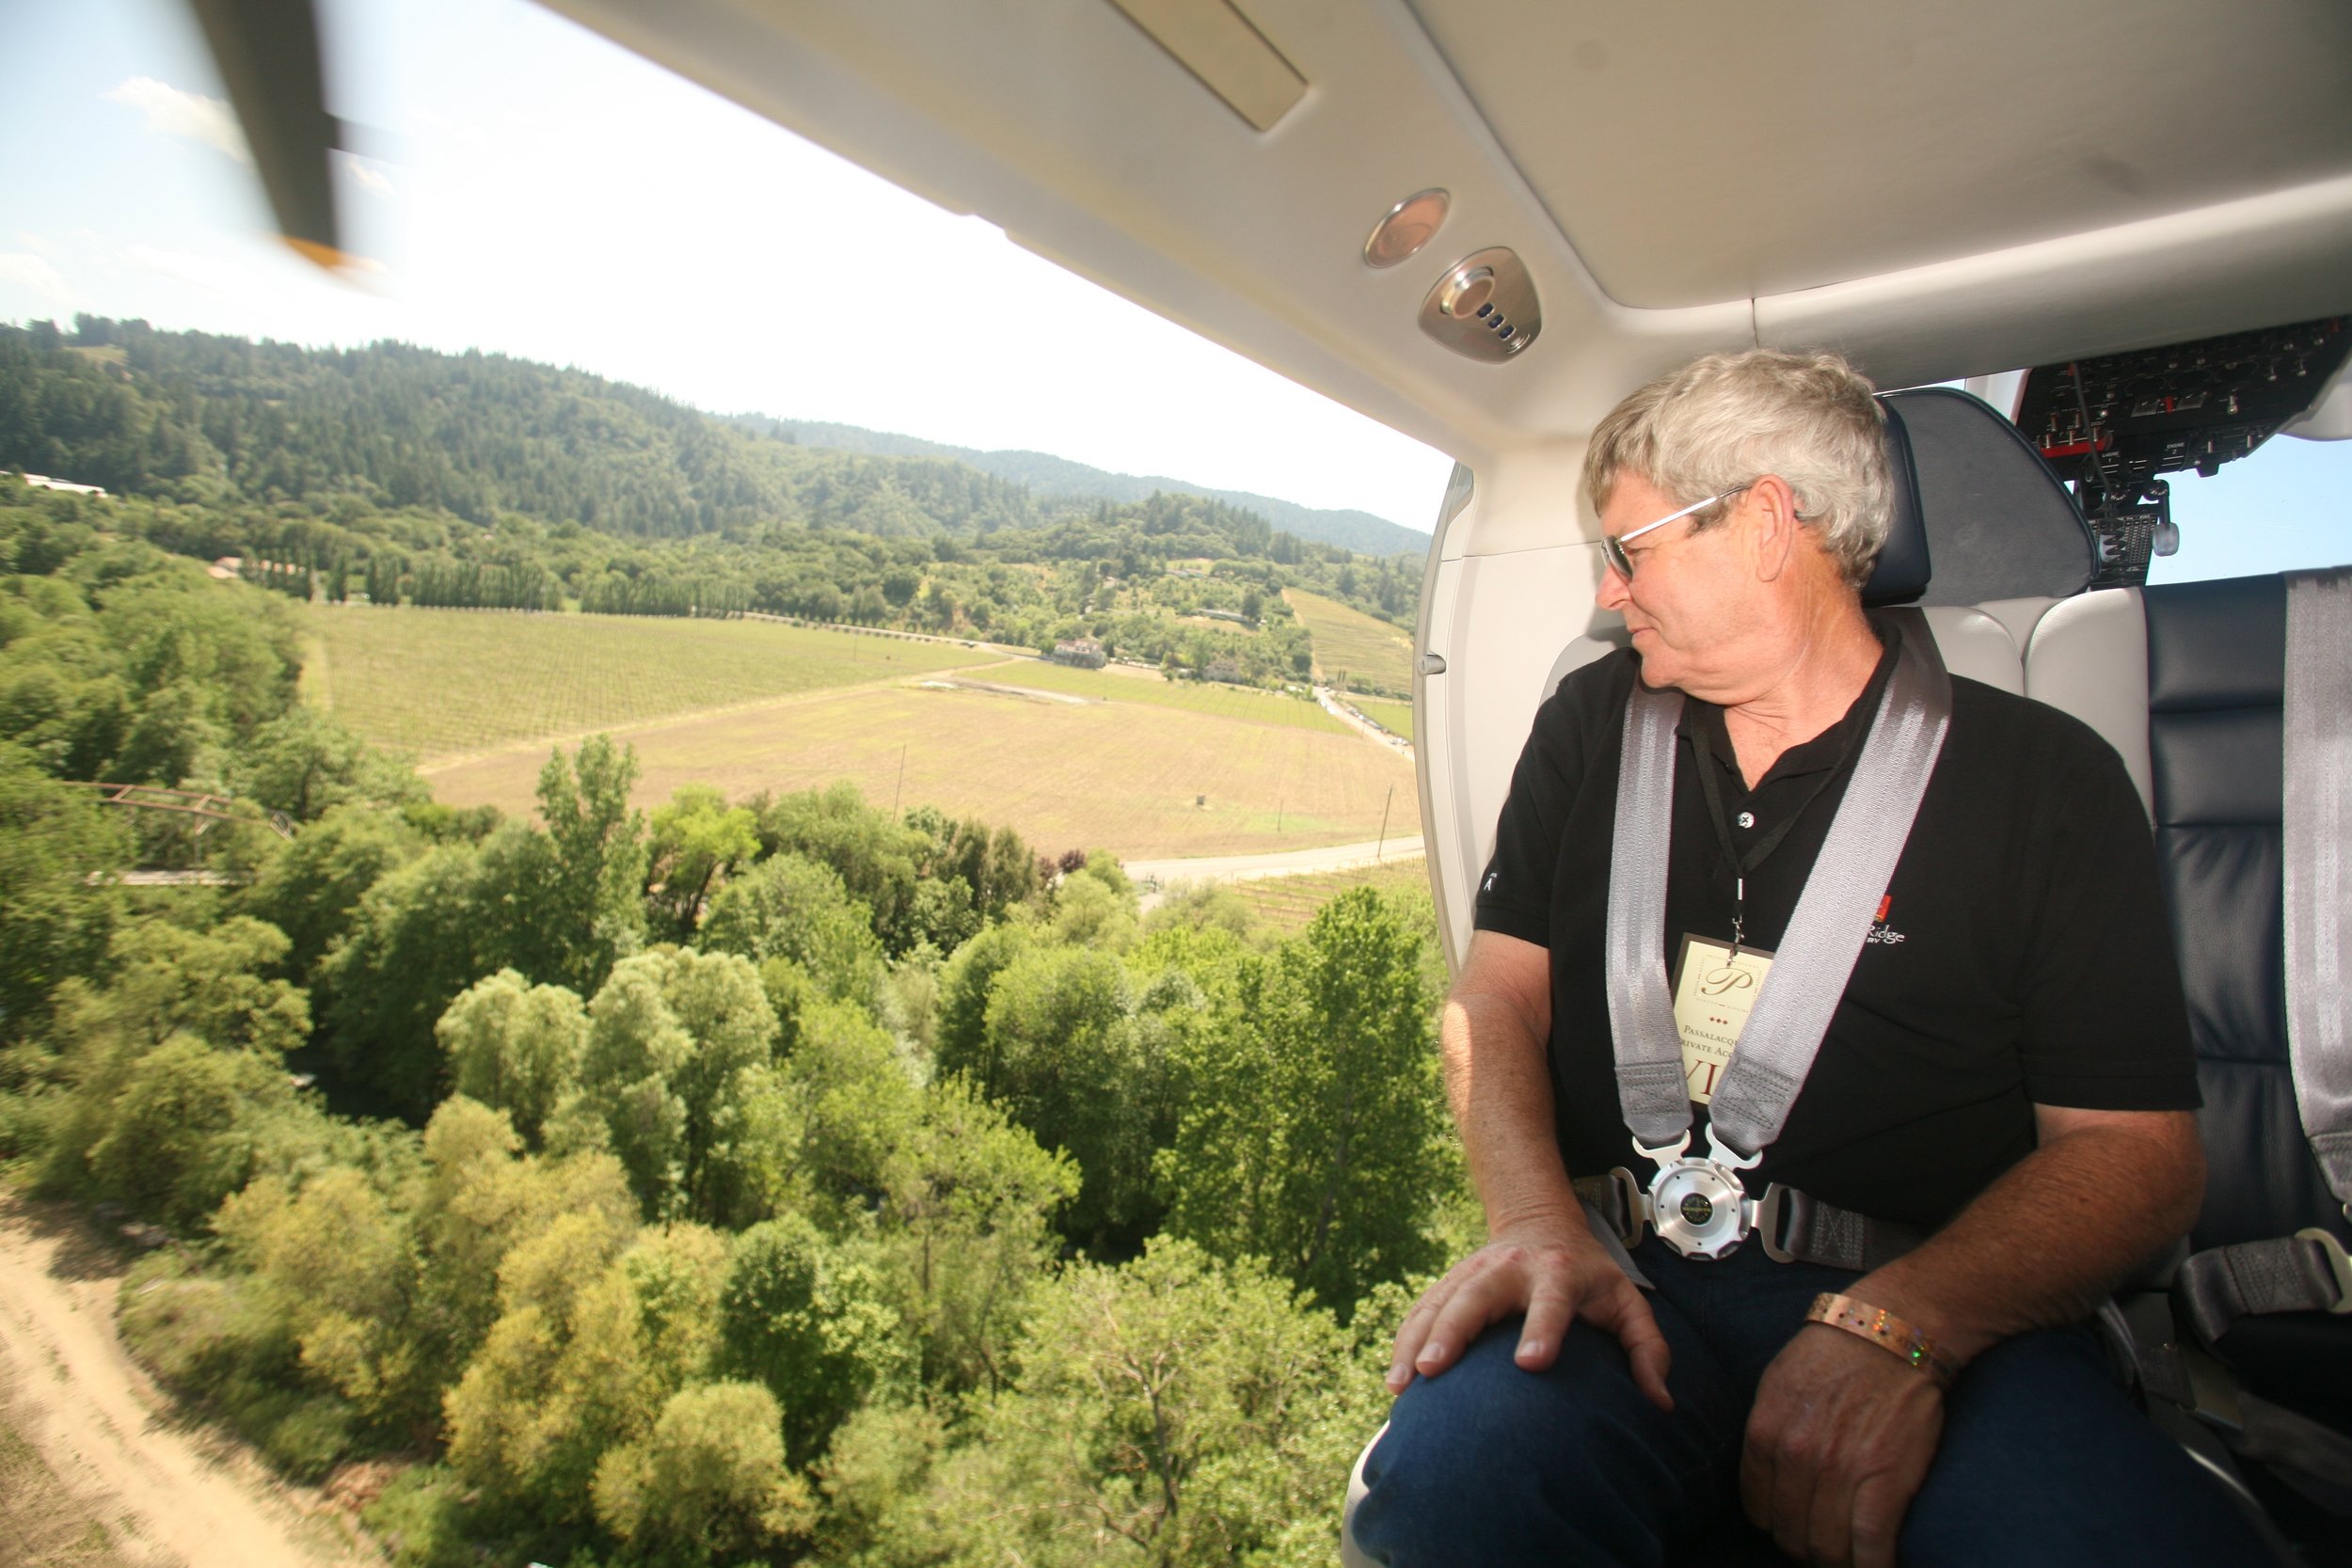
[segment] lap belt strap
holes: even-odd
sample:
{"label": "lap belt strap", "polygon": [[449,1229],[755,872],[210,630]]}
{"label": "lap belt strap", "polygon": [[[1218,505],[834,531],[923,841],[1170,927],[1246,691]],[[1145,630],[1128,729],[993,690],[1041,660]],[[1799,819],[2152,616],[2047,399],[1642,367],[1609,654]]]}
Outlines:
{"label": "lap belt strap", "polygon": [[1666,975],[1664,927],[1680,691],[1635,686],[1625,718],[1605,935],[1606,987],[1621,1113],[1637,1148],[1657,1164],[1651,1217],[1664,1239],[1688,1256],[1723,1257],[1747,1234],[1755,1206],[1738,1179],[1779,1134],[1807,1075],[1902,851],[1948,727],[1951,686],[1923,617],[1899,611],[1898,658],[1840,804],[1710,1106],[1708,1158],[1687,1157],[1693,1117]]}
{"label": "lap belt strap", "polygon": [[2341,1243],[2328,1231],[2314,1226],[2289,1237],[2227,1245],[2196,1254],[2183,1263],[2173,1288],[2198,1336],[2209,1345],[2219,1338],[2238,1317],[2305,1310],[2352,1314],[2352,1263]]}
{"label": "lap belt strap", "polygon": [[[2352,1219],[2352,1030],[2344,998],[2352,978],[2352,567],[2288,575],[2283,711],[2284,795],[2282,808],[2284,980],[2291,1069],[2298,1114],[2312,1154],[2347,1219]],[[2303,1311],[2352,1312],[2352,1264],[2338,1238],[2314,1226],[2291,1236],[2213,1248],[2186,1260],[2177,1291],[2193,1328],[2210,1345],[2242,1315]]]}

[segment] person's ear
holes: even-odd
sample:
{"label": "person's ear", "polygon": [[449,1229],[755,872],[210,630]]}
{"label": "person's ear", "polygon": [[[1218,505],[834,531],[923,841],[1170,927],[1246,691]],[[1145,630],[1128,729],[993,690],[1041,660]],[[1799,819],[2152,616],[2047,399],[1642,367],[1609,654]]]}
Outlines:
{"label": "person's ear", "polygon": [[1743,498],[1752,517],[1751,542],[1758,580],[1772,582],[1788,570],[1793,558],[1801,524],[1794,490],[1779,476],[1768,474],[1752,483]]}

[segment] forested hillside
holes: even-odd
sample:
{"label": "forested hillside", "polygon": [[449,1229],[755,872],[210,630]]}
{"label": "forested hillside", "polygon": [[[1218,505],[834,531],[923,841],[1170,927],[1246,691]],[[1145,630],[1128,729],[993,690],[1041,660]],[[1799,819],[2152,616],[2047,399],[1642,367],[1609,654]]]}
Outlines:
{"label": "forested hillside", "polygon": [[1306,638],[1279,602],[1283,587],[1308,587],[1402,626],[1412,624],[1421,580],[1418,558],[1361,556],[1279,531],[1257,514],[1193,494],[1078,504],[943,458],[865,455],[802,446],[589,374],[479,354],[449,356],[386,342],[357,350],[315,350],[81,317],[70,335],[46,323],[0,329],[0,464],[157,502],[155,543],[184,554],[240,557],[256,578],[308,597],[676,615],[759,612],[970,636],[1041,647],[1089,634],[1120,657],[1266,685],[1304,678],[1312,663]]}
{"label": "forested hillside", "polygon": [[[154,1247],[121,1293],[123,1335],[166,1383],[306,1479],[363,1460],[395,1475],[365,1517],[403,1564],[719,1565],[1298,1565],[1330,1561],[1346,1465],[1381,1418],[1380,1355],[1409,1285],[1440,1261],[1460,1212],[1433,1048],[1436,962],[1426,897],[1343,894],[1294,937],[1268,930],[1229,892],[1180,897],[1148,916],[1109,856],[1038,850],[1000,825],[871,807],[849,788],[734,800],[691,785],[650,813],[628,807],[634,755],[599,736],[547,758],[533,821],[433,806],[411,772],[296,701],[292,614],[276,594],[166,552],[253,520],[204,499],[94,501],[0,480],[0,1181],[115,1206]],[[220,821],[103,806],[70,779],[173,784],[235,798]],[[200,865],[228,885],[131,889],[114,874],[129,865]],[[501,518],[483,538],[547,547],[560,531]],[[158,404],[180,432],[202,432],[204,405]],[[303,515],[323,542],[379,537]]]}
{"label": "forested hillside", "polygon": [[[806,446],[857,452],[943,457],[1023,484],[1041,499],[1071,498],[1089,505],[1099,500],[1120,502],[1142,500],[1154,492],[1191,494],[1255,513],[1300,539],[1336,545],[1362,555],[1426,554],[1431,543],[1428,531],[1406,528],[1361,511],[1316,509],[1253,493],[1223,490],[1160,476],[1136,476],[1111,472],[1042,452],[1014,450],[980,451],[825,421],[779,420],[766,415],[737,416],[735,424],[760,434],[786,436]],[[1435,512],[1436,496],[1402,499],[1409,510]]]}

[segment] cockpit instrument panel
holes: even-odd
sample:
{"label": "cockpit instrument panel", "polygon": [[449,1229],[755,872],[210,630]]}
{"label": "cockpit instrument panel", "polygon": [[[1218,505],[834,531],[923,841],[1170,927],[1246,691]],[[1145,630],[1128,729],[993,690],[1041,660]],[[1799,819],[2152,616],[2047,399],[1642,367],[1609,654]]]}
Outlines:
{"label": "cockpit instrument panel", "polygon": [[2223,464],[2248,454],[2314,404],[2352,351],[2346,318],[2338,316],[2156,348],[2037,367],[2027,374],[2015,422],[2061,479],[2072,484],[2099,549],[2091,586],[2131,586],[2145,582],[2151,554],[2169,554],[2174,534],[2163,474],[2190,468],[2209,477]]}

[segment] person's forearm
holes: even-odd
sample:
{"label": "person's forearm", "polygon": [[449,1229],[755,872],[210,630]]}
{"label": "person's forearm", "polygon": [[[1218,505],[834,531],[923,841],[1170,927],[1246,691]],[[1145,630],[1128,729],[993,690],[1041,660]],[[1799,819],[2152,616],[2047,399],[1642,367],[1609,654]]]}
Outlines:
{"label": "person's forearm", "polygon": [[1553,1100],[1539,1022],[1500,993],[1459,986],[1445,1006],[1441,1033],[1447,1088],[1490,1231],[1502,1231],[1519,1222],[1578,1212],[1573,1192],[1559,1152],[1553,1123]]}
{"label": "person's forearm", "polygon": [[1963,1363],[2002,1339],[2028,1330],[2081,1321],[2129,1274],[2171,1244],[2194,1221],[2202,1188],[2203,1167],[2191,1117],[2181,1112],[2144,1128],[2085,1127],[2052,1139],[2008,1172],[1933,1238],[1907,1256],[1856,1282],[1850,1294],[1908,1321],[1932,1337],[1948,1358]]}

